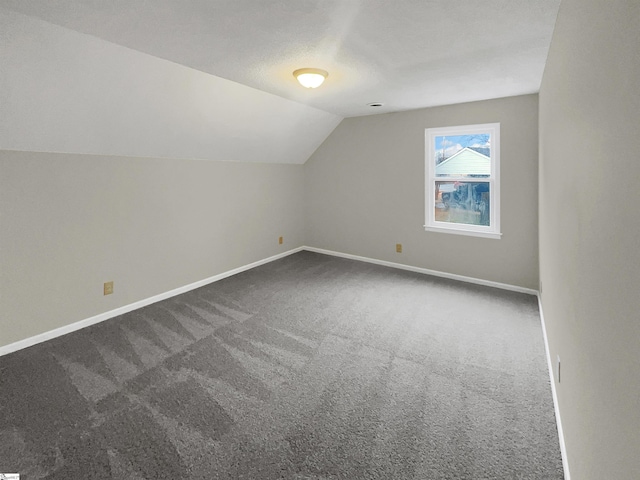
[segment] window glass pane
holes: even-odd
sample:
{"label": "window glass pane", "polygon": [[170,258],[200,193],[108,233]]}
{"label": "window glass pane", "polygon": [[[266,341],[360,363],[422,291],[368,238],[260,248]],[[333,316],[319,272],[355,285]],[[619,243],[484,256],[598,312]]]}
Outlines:
{"label": "window glass pane", "polygon": [[490,225],[490,186],[489,182],[457,182],[435,181],[435,222],[442,222],[488,226]]}
{"label": "window glass pane", "polygon": [[489,178],[491,173],[491,133],[480,133],[478,134],[464,135],[434,136],[435,146],[435,173],[436,177],[464,176],[475,178]]}

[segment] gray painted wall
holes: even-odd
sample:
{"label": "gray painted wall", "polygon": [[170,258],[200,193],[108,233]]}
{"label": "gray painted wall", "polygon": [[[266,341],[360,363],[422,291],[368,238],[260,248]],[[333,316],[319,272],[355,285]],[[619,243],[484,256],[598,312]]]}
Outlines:
{"label": "gray painted wall", "polygon": [[640,3],[636,0],[563,0],[560,10],[540,94],[540,269],[543,288],[542,301],[552,358],[560,354],[562,365],[561,383],[556,385],[572,479],[587,480],[640,478],[640,214],[638,208],[640,201]]}
{"label": "gray painted wall", "polygon": [[[303,168],[302,164],[342,119],[332,114],[5,9],[0,9],[0,56],[3,60],[0,88],[0,338],[0,347],[191,283],[303,245]],[[101,284],[114,279],[115,293],[104,298]],[[286,237],[283,247],[276,244],[279,235]]]}
{"label": "gray painted wall", "polygon": [[[300,246],[303,242],[304,221],[302,204],[303,165],[287,165],[17,152],[0,150],[0,347],[209,277]],[[113,295],[103,297],[103,282],[115,281]],[[279,235],[284,235],[284,245],[277,244]]]}
{"label": "gray painted wall", "polygon": [[[522,96],[397,113],[345,119],[311,157],[305,166],[306,222],[306,243],[311,246],[534,289],[538,287],[537,177],[538,147],[538,95]],[[501,225],[503,237],[499,240],[424,231],[425,215],[424,199],[425,195],[425,128],[484,123],[501,122]],[[403,243],[403,254],[395,253],[395,243]]]}

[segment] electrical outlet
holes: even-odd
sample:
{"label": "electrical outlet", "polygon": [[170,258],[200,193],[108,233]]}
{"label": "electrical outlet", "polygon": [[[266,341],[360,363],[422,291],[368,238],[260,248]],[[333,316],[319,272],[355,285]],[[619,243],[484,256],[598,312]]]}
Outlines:
{"label": "electrical outlet", "polygon": [[283,236],[280,236],[278,242],[279,244],[283,244]]}
{"label": "electrical outlet", "polygon": [[398,244],[400,243],[396,244],[396,252],[398,253],[402,253],[402,244]]}
{"label": "electrical outlet", "polygon": [[114,281],[104,282],[104,295],[108,295],[113,294],[114,285]]}
{"label": "electrical outlet", "polygon": [[561,381],[561,362],[559,354],[557,357],[557,380],[559,384]]}

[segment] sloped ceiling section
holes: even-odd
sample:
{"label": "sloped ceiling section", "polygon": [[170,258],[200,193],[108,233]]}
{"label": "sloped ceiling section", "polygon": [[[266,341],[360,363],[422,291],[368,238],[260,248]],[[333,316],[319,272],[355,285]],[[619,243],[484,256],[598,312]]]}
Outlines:
{"label": "sloped ceiling section", "polygon": [[165,60],[5,9],[0,8],[0,52],[2,60],[0,79],[0,149],[11,150],[234,161],[302,164],[343,119],[339,116]]}

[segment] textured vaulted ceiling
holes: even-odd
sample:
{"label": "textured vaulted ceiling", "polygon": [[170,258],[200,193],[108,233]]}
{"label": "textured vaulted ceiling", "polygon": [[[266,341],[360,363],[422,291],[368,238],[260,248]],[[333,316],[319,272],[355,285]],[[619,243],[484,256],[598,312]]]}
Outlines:
{"label": "textured vaulted ceiling", "polygon": [[[538,92],[560,0],[154,0],[0,0],[0,6],[67,28],[317,108],[344,117],[403,110]],[[331,72],[327,82],[318,90],[305,90],[296,83],[291,72],[300,67],[319,67]],[[370,102],[382,102],[384,106],[376,108],[367,106]]]}

